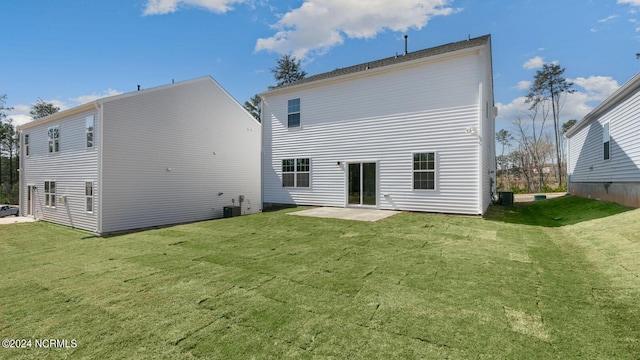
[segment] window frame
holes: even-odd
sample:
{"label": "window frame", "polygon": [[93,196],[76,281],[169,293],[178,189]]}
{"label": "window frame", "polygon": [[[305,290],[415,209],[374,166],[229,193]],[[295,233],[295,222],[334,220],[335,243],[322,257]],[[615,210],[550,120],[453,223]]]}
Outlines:
{"label": "window frame", "polygon": [[[411,157],[412,169],[412,189],[415,191],[431,191],[429,192],[437,191],[438,187],[437,178],[438,169],[437,156],[437,152],[433,151],[422,151],[420,152],[413,152]],[[416,174],[428,174],[433,173],[433,181],[432,179],[433,187],[431,188],[416,188]],[[416,156],[425,155],[427,158],[424,162],[426,162],[426,168],[422,169],[420,168],[416,169]],[[426,184],[429,184],[429,179],[424,180],[419,178],[419,181],[426,181]],[[429,170],[429,163],[433,163],[433,168]],[[429,158],[429,154],[431,154],[433,158],[430,162]],[[418,160],[418,164],[424,161]]]}
{"label": "window frame", "polygon": [[23,143],[24,141],[25,156],[28,157],[30,156],[30,144],[29,146],[30,138],[30,134],[26,133],[28,134],[24,134]]}
{"label": "window frame", "polygon": [[45,181],[43,186],[45,199],[45,207],[55,209],[56,207],[56,190],[57,192],[56,184],[57,186],[56,181]]}
{"label": "window frame", "polygon": [[[289,99],[287,103],[287,128],[301,128],[301,102],[300,98],[295,98],[293,99]],[[297,123],[298,124],[292,125],[292,116],[296,119]]]}
{"label": "window frame", "polygon": [[603,123],[603,161],[607,161],[611,159],[611,145],[610,136],[610,122],[607,122]]}
{"label": "window frame", "polygon": [[94,213],[94,185],[93,181],[85,181],[85,211],[90,214]]}
{"label": "window frame", "polygon": [[[311,158],[307,157],[303,158],[287,158],[281,160],[282,179],[281,183],[283,188],[290,188],[307,189],[311,188]],[[306,181],[301,181],[301,178],[305,176],[306,174]],[[300,185],[300,183],[306,183],[306,185]]]}
{"label": "window frame", "polygon": [[48,127],[47,133],[48,141],[48,153],[52,154],[53,153],[59,153],[60,151],[60,125],[55,125]]}
{"label": "window frame", "polygon": [[[88,149],[93,149],[95,146],[95,136],[94,138],[95,130],[95,118],[94,114],[89,116],[85,117],[85,147]],[[89,140],[89,137],[91,137],[91,140]]]}

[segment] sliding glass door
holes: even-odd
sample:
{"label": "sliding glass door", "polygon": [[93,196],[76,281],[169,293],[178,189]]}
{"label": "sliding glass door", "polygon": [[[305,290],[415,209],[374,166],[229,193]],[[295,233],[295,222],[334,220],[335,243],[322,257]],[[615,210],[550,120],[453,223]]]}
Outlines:
{"label": "sliding glass door", "polygon": [[348,166],[348,205],[366,205],[373,206],[377,205],[376,188],[376,163],[350,163]]}

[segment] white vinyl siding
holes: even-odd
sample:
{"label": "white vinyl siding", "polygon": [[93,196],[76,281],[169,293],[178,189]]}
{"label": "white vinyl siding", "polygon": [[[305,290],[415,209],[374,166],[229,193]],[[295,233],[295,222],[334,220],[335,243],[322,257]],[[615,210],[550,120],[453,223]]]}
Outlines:
{"label": "white vinyl siding", "polygon": [[102,166],[102,231],[104,232],[210,219],[223,217],[223,207],[239,203],[239,196],[243,195],[242,215],[261,211],[260,140],[260,124],[211,78],[207,77],[134,93],[103,104],[104,121],[100,147],[103,151]]}
{"label": "white vinyl siding", "polygon": [[[26,214],[27,208],[28,194],[26,184],[35,184],[33,214],[36,218],[58,223],[91,231],[96,231],[97,225],[94,202],[94,214],[87,214],[86,209],[85,182],[90,180],[94,182],[93,192],[97,192],[99,186],[97,175],[98,162],[97,151],[86,151],[85,124],[85,118],[91,114],[95,115],[97,127],[100,121],[95,110],[76,114],[57,120],[54,125],[60,128],[60,152],[53,156],[49,152],[49,129],[53,126],[49,124],[38,125],[36,120],[27,130],[29,135],[29,156],[25,158],[21,165],[22,173],[21,212]],[[46,206],[45,181],[55,181],[55,190],[57,198],[56,209]],[[59,201],[62,196],[66,201]]]}
{"label": "white vinyl siding", "polygon": [[[384,209],[475,214],[482,213],[488,204],[482,185],[489,183],[489,173],[492,166],[486,159],[491,156],[493,140],[490,133],[482,142],[482,135],[491,131],[492,125],[480,123],[493,121],[492,113],[486,120],[483,105],[493,99],[481,97],[491,93],[487,80],[490,76],[490,58],[488,50],[471,52],[444,60],[433,61],[375,73],[371,70],[353,78],[299,86],[284,90],[265,93],[263,133],[265,165],[264,176],[264,202],[346,207],[345,166],[336,167],[337,162],[348,163],[367,161],[377,163],[379,199],[378,207]],[[310,168],[313,184],[313,189],[282,188],[281,160],[296,157],[300,152],[313,158]],[[413,186],[413,153],[417,149],[428,149],[437,153],[437,187],[430,191],[414,191]],[[304,99],[304,128],[299,131],[288,131],[288,101],[293,98]],[[474,134],[464,133],[469,126],[482,131]]]}
{"label": "white vinyl siding", "polygon": [[[571,182],[638,182],[640,178],[640,142],[637,137],[640,132],[640,122],[636,119],[640,118],[640,89],[635,92],[589,122],[584,124],[568,138],[568,172],[571,176]],[[605,146],[608,138],[609,148],[609,160],[605,159]],[[607,137],[605,126],[610,131]]]}

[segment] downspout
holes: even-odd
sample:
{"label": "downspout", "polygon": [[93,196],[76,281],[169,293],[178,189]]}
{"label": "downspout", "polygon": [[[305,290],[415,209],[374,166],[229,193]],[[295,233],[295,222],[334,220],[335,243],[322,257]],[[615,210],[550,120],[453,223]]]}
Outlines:
{"label": "downspout", "polygon": [[485,194],[484,182],[485,180],[483,154],[484,156],[482,141],[482,135],[484,130],[483,123],[484,116],[483,107],[483,84],[482,80],[479,84],[478,109],[479,116],[478,119],[478,129],[476,135],[478,138],[478,169],[479,179],[478,206],[478,214],[483,214],[484,202],[484,197],[489,195]]}
{"label": "downspout", "polygon": [[97,166],[97,211],[98,211],[96,223],[96,233],[101,234],[102,232],[103,204],[103,132],[103,105],[99,101],[95,101],[94,106],[98,112],[97,127],[94,123],[94,127],[98,132],[98,138],[97,149],[98,153]]}
{"label": "downspout", "polygon": [[262,212],[264,212],[264,152],[264,126],[265,128],[264,119],[264,108],[265,104],[264,97],[260,96],[261,100],[260,107],[260,114],[259,114],[261,126],[260,125],[261,132],[261,136],[260,141],[261,139],[260,150],[260,189],[261,187],[260,196],[261,200],[260,201],[260,207]]}
{"label": "downspout", "polygon": [[19,166],[18,170],[19,176],[19,199],[18,197],[19,205],[18,203],[19,213],[23,216],[25,216],[23,200],[23,180],[24,180],[23,176],[25,160],[23,154],[24,156],[23,136],[23,132],[21,128],[18,133],[19,139],[19,147],[20,151],[19,156]]}

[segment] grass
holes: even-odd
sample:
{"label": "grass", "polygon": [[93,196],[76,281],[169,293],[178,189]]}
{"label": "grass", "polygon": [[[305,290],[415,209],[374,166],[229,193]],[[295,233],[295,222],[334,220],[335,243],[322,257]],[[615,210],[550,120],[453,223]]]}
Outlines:
{"label": "grass", "polygon": [[430,214],[403,213],[376,223],[287,216],[293,209],[102,238],[79,231],[43,222],[0,226],[0,338],[53,339],[75,339],[78,347],[59,349],[0,349],[0,358],[272,359],[299,358],[533,359],[638,359],[640,355],[640,238],[640,212],[609,203],[568,197],[509,208],[493,206],[484,219]]}

